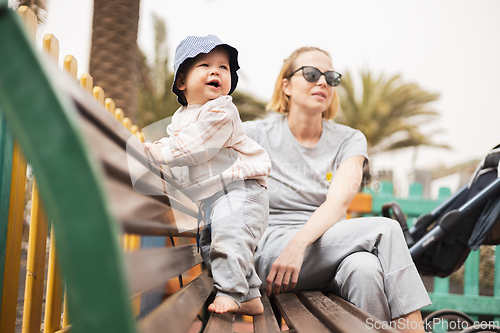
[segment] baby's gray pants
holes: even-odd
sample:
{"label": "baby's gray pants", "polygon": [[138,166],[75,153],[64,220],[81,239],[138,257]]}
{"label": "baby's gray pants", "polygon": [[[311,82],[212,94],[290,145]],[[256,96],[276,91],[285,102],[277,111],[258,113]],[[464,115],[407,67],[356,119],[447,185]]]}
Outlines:
{"label": "baby's gray pants", "polygon": [[[410,255],[399,224],[395,220],[379,217],[341,220],[328,230],[316,241],[307,248],[295,291],[306,290],[328,290],[333,292],[380,319],[386,321],[405,315],[430,304],[430,300]],[[256,269],[261,279],[265,280],[273,263],[302,225],[284,224],[279,225],[271,224],[260,241],[255,258]]]}
{"label": "baby's gray pants", "polygon": [[246,180],[233,183],[227,186],[228,193],[219,193],[209,198],[204,200],[204,204],[212,205],[209,219],[210,227],[205,226],[201,232],[200,243],[201,254],[207,266],[213,277],[214,287],[216,291],[216,296],[224,296],[232,298],[238,305],[242,302],[261,296],[259,289],[261,285],[261,281],[256,273],[253,263],[253,257],[257,244],[268,225],[269,211],[267,190],[255,180]]}

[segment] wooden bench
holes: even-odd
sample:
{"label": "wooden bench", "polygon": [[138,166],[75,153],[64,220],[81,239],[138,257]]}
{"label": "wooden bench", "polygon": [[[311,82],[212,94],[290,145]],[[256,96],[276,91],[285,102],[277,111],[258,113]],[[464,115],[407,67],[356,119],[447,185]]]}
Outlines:
{"label": "wooden bench", "polygon": [[[124,254],[120,249],[119,243],[123,233],[167,237],[191,237],[196,234],[199,214],[196,204],[181,196],[174,197],[164,192],[170,186],[161,169],[149,164],[139,141],[71,78],[40,57],[25,33],[16,14],[2,6],[0,10],[0,64],[0,111],[5,116],[37,178],[41,195],[54,229],[61,269],[66,285],[69,318],[72,324],[65,330],[77,333],[188,332],[195,322],[200,311],[207,322],[204,332],[234,332],[235,314],[209,315],[203,309],[212,292],[212,279],[204,271],[139,321],[131,303],[132,297],[164,283],[203,262],[194,244],[143,250]],[[253,317],[254,332],[280,332],[283,318],[291,332],[396,332],[389,329],[371,329],[369,323],[374,323],[376,319],[334,295],[313,291],[294,294],[289,293],[263,298],[265,314]],[[141,174],[141,168],[152,170]],[[136,165],[129,170],[129,164]]]}

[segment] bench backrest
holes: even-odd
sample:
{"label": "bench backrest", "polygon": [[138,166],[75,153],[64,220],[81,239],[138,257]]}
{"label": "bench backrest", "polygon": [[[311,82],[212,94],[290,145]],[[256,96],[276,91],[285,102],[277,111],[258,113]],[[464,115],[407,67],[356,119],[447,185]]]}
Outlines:
{"label": "bench backrest", "polygon": [[[136,150],[143,145],[110,114],[68,76],[60,73],[36,51],[21,25],[19,17],[12,11],[3,8],[0,12],[0,61],[3,65],[0,74],[0,106],[28,161],[33,167],[45,206],[53,223],[62,272],[66,282],[69,312],[74,332],[137,332],[129,297],[165,282],[202,261],[193,245],[140,251],[123,256],[119,244],[119,236],[124,232],[137,234],[169,236],[193,233],[193,228],[177,225],[172,216],[171,201],[175,199],[164,196],[158,169],[133,184],[157,195],[142,195],[133,188],[128,167],[131,158],[145,167],[149,166],[143,152]],[[195,314],[186,313],[187,306],[177,307],[180,313],[157,310],[140,322],[142,332],[155,332],[157,325],[164,325],[166,319],[189,326],[213,288],[211,279],[203,273],[188,291],[196,295],[189,307]],[[186,201],[178,204],[185,221],[197,221],[198,213],[195,205]],[[169,260],[154,260],[159,256]]]}

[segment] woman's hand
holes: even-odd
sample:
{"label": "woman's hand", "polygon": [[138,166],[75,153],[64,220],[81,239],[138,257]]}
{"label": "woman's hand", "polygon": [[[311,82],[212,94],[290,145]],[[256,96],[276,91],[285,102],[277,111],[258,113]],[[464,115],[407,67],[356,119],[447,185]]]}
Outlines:
{"label": "woman's hand", "polygon": [[266,282],[266,291],[267,295],[271,295],[274,286],[274,293],[277,294],[281,292],[285,292],[292,289],[296,286],[301,267],[304,259],[305,248],[294,246],[290,243],[287,246],[274,262],[271,267],[271,271],[268,275]]}
{"label": "woman's hand", "polygon": [[152,156],[155,162],[156,163],[160,164],[164,164],[165,162],[161,153],[161,149],[163,146],[164,145],[159,142],[155,143],[155,144],[147,142],[145,144],[144,142],[144,147],[148,149]]}
{"label": "woman's hand", "polygon": [[296,234],[290,241],[287,246],[271,266],[271,270],[266,281],[266,292],[269,296],[274,288],[274,293],[277,294],[292,289],[296,286],[299,274],[304,258],[306,248],[315,241],[344,216],[350,203],[356,194],[361,182],[364,158],[363,156],[353,156],[342,162],[337,170],[330,186],[326,201],[315,211],[307,222]]}

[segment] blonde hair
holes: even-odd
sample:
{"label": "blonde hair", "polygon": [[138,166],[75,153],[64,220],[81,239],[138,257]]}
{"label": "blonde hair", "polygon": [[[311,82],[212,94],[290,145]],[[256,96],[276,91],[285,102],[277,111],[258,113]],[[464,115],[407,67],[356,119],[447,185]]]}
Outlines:
{"label": "blonde hair", "polygon": [[[276,81],[274,92],[270,102],[266,106],[266,111],[275,111],[281,113],[288,113],[289,109],[289,96],[286,95],[283,90],[283,79],[289,79],[289,77],[292,72],[295,65],[295,60],[303,53],[314,51],[319,51],[324,53],[331,59],[330,55],[324,50],[314,47],[301,47],[292,53],[289,58],[285,59],[282,68]],[[334,89],[334,94],[331,103],[321,116],[326,119],[332,119],[337,113],[339,105],[339,98],[336,89]]]}

